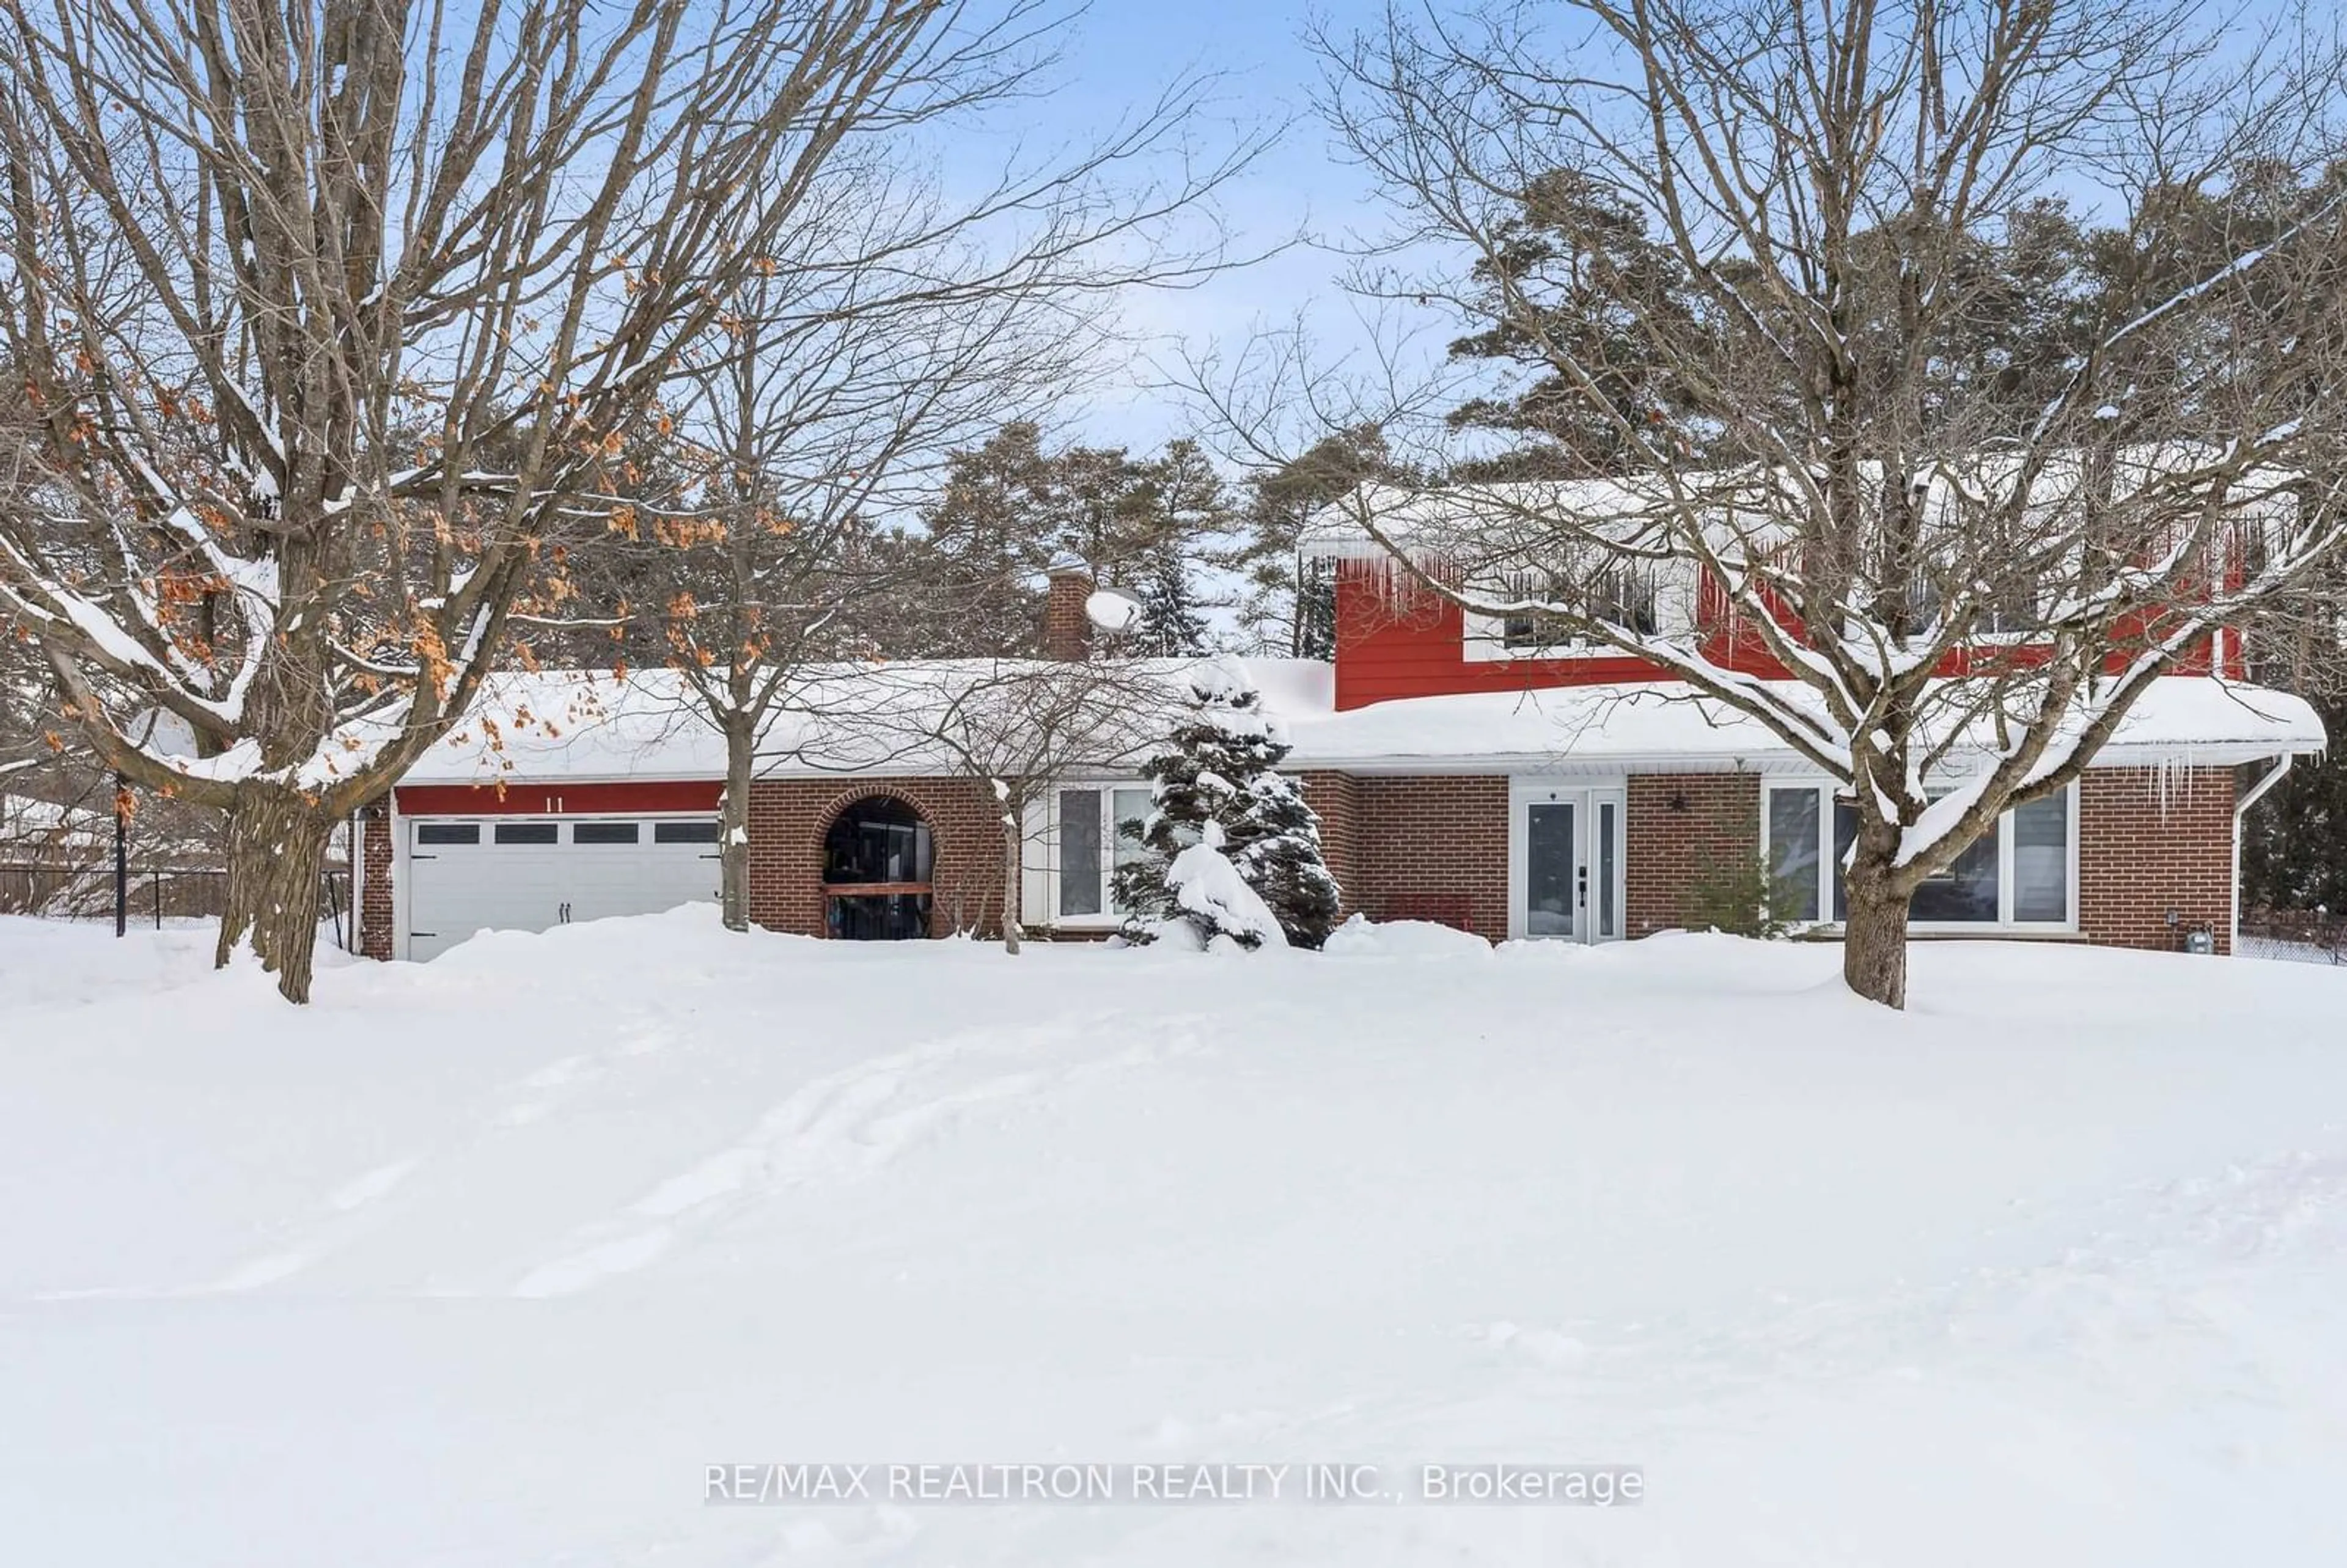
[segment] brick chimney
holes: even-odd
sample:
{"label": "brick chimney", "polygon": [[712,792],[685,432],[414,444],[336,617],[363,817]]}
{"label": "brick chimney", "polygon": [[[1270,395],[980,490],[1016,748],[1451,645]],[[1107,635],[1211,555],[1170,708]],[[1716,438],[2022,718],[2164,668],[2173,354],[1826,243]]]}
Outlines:
{"label": "brick chimney", "polygon": [[1048,589],[1044,614],[1042,650],[1044,658],[1066,661],[1081,661],[1088,658],[1093,630],[1085,607],[1097,584],[1092,567],[1073,556],[1061,556],[1047,569]]}

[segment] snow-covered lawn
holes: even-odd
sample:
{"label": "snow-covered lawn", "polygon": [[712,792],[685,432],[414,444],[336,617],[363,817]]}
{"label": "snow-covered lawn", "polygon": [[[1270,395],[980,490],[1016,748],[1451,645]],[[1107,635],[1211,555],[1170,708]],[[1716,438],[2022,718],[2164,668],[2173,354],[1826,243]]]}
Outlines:
{"label": "snow-covered lawn", "polygon": [[[309,1010],[285,1009],[254,973],[207,974],[205,937],[0,921],[0,1561],[52,1568],[541,1568],[549,1564],[1245,1564],[2296,1565],[2347,1563],[2347,971],[1994,944],[1919,948],[1911,1015],[1886,1016],[1835,989],[1833,948],[1674,937],[1601,950],[1473,948],[1393,930],[1329,957],[847,946],[723,934],[705,910],[476,940],[429,966],[329,966]],[[704,1507],[708,1465],[819,1461],[1371,1463],[1400,1492],[1429,1460],[1641,1465],[1648,1498],[1632,1508],[1245,1505]]]}

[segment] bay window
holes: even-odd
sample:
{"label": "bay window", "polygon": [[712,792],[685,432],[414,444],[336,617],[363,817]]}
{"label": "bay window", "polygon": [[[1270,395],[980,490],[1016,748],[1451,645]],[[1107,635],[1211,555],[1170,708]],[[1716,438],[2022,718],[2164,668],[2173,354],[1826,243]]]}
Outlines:
{"label": "bay window", "polygon": [[[1910,905],[1911,921],[1921,928],[2009,927],[2068,930],[2076,928],[2077,826],[2074,787],[2002,814],[1994,826],[1916,889]],[[1767,784],[1761,816],[1763,860],[1770,879],[1776,917],[1799,924],[1848,917],[1842,868],[1857,830],[1854,806],[1837,799],[1831,783]]]}

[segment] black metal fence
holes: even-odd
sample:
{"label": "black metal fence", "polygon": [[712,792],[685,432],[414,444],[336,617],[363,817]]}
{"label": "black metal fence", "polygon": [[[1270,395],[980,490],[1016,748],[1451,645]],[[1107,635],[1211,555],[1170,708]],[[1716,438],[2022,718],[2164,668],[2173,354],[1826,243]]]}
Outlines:
{"label": "black metal fence", "polygon": [[[130,865],[118,912],[112,856],[10,858],[0,845],[0,914],[26,914],[55,918],[121,920],[129,925],[149,925],[158,929],[171,919],[216,919],[225,911],[226,869],[220,866]],[[348,869],[332,866],[320,879],[319,918],[333,923],[335,944],[348,951],[356,940]]]}

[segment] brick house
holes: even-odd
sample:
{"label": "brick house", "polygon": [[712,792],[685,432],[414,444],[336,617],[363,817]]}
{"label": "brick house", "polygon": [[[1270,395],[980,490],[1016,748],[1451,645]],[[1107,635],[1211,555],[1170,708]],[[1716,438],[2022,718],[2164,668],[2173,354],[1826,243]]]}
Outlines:
{"label": "brick house", "polygon": [[[1836,917],[1839,812],[1829,783],[1756,722],[1698,699],[1638,661],[1544,646],[1509,625],[1485,624],[1358,551],[1331,551],[1338,631],[1334,661],[1247,661],[1295,747],[1286,768],[1303,782],[1349,913],[1441,921],[1488,938],[1611,942],[1690,923],[1706,883],[1765,865],[1799,923],[1830,936]],[[576,675],[511,677],[488,698],[489,713],[439,745],[364,822],[363,950],[377,958],[429,958],[481,927],[531,928],[714,897],[723,748],[678,702],[672,678],[653,671],[622,682]],[[2323,749],[2321,723],[2304,702],[2239,680],[2237,651],[2209,649],[2188,672],[2157,681],[2077,786],[2015,812],[1916,897],[1915,932],[2178,948],[2199,934],[2219,953],[2232,946],[2240,814],[2297,756]],[[934,749],[846,745],[792,717],[764,739],[750,810],[751,918],[772,929],[810,936],[892,938],[998,929],[1003,892],[1002,808],[987,784]],[[1088,938],[1115,928],[1107,877],[1123,849],[1115,825],[1147,808],[1134,750],[1060,775],[1023,806],[1020,905],[1030,933]],[[859,717],[912,682],[948,691],[974,664],[841,670],[820,707]],[[1053,573],[1044,630],[1052,657],[1087,657],[1089,573],[1070,566]],[[1170,706],[1180,671],[1162,671]]]}

